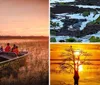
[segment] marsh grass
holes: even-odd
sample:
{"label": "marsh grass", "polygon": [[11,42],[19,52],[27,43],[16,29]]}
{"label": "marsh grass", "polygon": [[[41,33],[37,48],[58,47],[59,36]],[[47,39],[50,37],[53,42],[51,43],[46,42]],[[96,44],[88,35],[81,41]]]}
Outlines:
{"label": "marsh grass", "polygon": [[[29,52],[29,54],[26,60],[26,62],[25,66],[19,68],[18,72],[17,70],[18,76],[19,77],[13,77],[12,75],[13,73],[11,72],[9,77],[7,77],[5,76],[0,79],[0,85],[48,85],[48,40],[43,41],[42,39],[41,41],[31,42],[33,41],[29,42],[25,42],[17,43],[18,47],[19,45],[19,50],[24,50]],[[12,46],[15,43],[11,43]]]}

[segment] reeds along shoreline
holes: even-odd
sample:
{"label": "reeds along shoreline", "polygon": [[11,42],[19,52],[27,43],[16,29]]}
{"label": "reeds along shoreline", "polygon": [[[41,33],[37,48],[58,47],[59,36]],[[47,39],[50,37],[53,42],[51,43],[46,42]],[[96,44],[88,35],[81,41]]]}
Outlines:
{"label": "reeds along shoreline", "polygon": [[[48,40],[43,42],[39,41],[33,42],[29,42],[17,43],[19,47],[19,49],[21,49],[29,51],[29,54],[26,60],[26,62],[27,62],[25,66],[21,67],[16,73],[15,71],[15,76],[13,76],[14,73],[11,71],[9,71],[9,74],[11,75],[7,76],[7,74],[3,76],[0,80],[0,84],[3,85],[48,85]],[[16,70],[17,66],[16,67],[14,70]],[[17,77],[16,75],[17,72]]]}

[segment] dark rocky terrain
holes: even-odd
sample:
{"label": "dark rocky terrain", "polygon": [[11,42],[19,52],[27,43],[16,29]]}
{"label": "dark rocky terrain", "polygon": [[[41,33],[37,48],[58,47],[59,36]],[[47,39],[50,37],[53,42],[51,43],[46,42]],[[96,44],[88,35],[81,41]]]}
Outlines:
{"label": "dark rocky terrain", "polygon": [[100,6],[100,0],[76,0],[76,2],[74,3],[78,4],[91,5],[96,5]]}
{"label": "dark rocky terrain", "polygon": [[58,29],[60,30],[56,31],[56,36],[60,36],[58,35],[63,36],[69,36],[78,37],[82,37],[86,35],[97,33],[99,30],[100,32],[100,25],[90,25],[92,26],[87,26],[84,30],[80,31],[81,30],[71,31],[67,29],[62,28],[64,29]]}
{"label": "dark rocky terrain", "polygon": [[83,13],[85,11],[95,11],[100,10],[100,9],[96,8],[98,9],[93,9],[87,8],[83,9],[85,8],[81,8],[74,6],[67,6],[63,5],[65,6],[59,5],[57,6],[56,6],[52,8],[51,9],[51,13],[55,14],[66,13]]}
{"label": "dark rocky terrain", "polygon": [[[87,21],[84,19],[69,19],[67,16],[64,21],[63,19],[64,24],[62,29],[56,30],[56,36],[67,36],[82,37],[90,34],[94,34],[98,32],[99,30],[100,32],[100,24],[96,24],[86,25],[86,26],[83,30],[79,30],[79,28],[81,24],[80,25],[78,24],[76,25],[74,24],[82,21]],[[72,3],[72,5],[75,4],[73,5],[77,4],[78,6],[78,4],[87,5],[98,5],[99,7],[100,3],[100,0],[76,0],[76,2],[71,2],[69,6],[68,3],[63,4],[63,5],[58,3],[54,3],[57,5],[54,7],[49,8],[51,9],[51,19],[56,18],[56,15],[55,14],[67,13],[71,14],[76,13],[82,13],[87,11],[91,12],[89,11],[96,11],[94,12],[100,11],[100,9],[98,8],[94,9],[90,8],[80,8],[75,6],[71,6]],[[69,26],[72,25],[74,30],[75,28],[76,30],[73,31],[73,30],[69,30]]]}

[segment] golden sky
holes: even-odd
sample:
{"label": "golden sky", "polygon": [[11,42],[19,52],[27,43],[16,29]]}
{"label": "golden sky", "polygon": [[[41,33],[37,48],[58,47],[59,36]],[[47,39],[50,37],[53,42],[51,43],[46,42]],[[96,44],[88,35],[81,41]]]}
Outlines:
{"label": "golden sky", "polygon": [[12,36],[16,35],[14,36],[19,35],[28,36],[33,35],[37,36],[37,35],[41,36],[39,35],[47,36],[48,34],[48,0],[0,0],[0,35],[14,35]]}
{"label": "golden sky", "polygon": [[[73,49],[76,50],[78,49],[91,54],[91,55],[86,57],[86,59],[93,59],[91,60],[95,59],[100,60],[100,44],[51,44],[50,47],[51,51],[50,49],[50,58],[53,59],[51,62],[50,67],[51,73],[50,75],[51,85],[60,85],[60,83],[58,82],[66,83],[66,85],[68,84],[69,85],[73,85],[74,81],[73,82],[73,77],[74,73],[67,73],[71,71],[73,72],[73,68],[72,70],[71,67],[68,67],[66,70],[66,72],[64,69],[60,68],[60,65],[66,66],[69,64],[54,64],[57,63],[62,63],[62,60],[60,59],[65,59],[69,56],[60,56],[63,52],[67,53],[66,49],[68,49],[71,45]],[[82,67],[79,67],[79,73],[80,79],[79,81],[80,85],[82,85],[84,82],[84,85],[89,85],[87,84],[95,85],[99,85],[100,83],[97,81],[100,81],[99,78],[100,80],[100,76],[98,76],[100,73],[100,61],[86,61],[92,65],[84,64],[79,65]],[[72,65],[74,64],[71,64],[71,60],[70,62],[68,61],[66,61],[66,63],[70,63],[70,65]],[[81,55],[80,58],[85,57]],[[56,61],[52,61],[54,60],[55,60]],[[92,80],[92,84],[91,82]]]}
{"label": "golden sky", "polygon": [[51,44],[50,46],[51,48],[51,52],[50,50],[51,55],[51,59],[62,58],[58,55],[61,55],[62,52],[67,52],[65,50],[69,48],[71,46],[72,46],[74,50],[78,50],[76,49],[81,50],[90,54],[92,55],[87,58],[90,59],[100,59],[99,55],[100,57],[100,44]]}
{"label": "golden sky", "polygon": [[[70,55],[68,56],[68,54],[72,52],[68,51],[65,50],[70,48],[71,45],[74,51],[77,50],[79,50],[85,52],[87,52],[88,56],[85,56],[81,54],[79,57],[80,57],[80,61],[85,60],[83,59],[87,60],[85,59],[91,59],[85,62],[87,62],[92,64],[96,66],[99,65],[100,65],[100,60],[99,62],[100,58],[100,44],[51,44],[50,47],[51,50],[50,51],[51,64],[58,63],[62,63],[63,60],[69,58],[67,57],[71,57]],[[51,68],[55,68],[55,65],[52,65]],[[63,54],[66,56],[61,56]],[[88,71],[86,69],[83,71]],[[66,62],[68,62],[67,60]]]}
{"label": "golden sky", "polygon": [[[81,71],[79,71],[79,76],[80,76],[79,83],[81,85],[87,85],[89,84],[94,85],[98,85],[100,84],[99,80],[100,82],[100,76],[98,76],[100,73],[100,44],[51,44],[50,47],[50,57],[51,59],[50,64],[51,62],[50,67],[50,73],[51,71],[50,77],[51,85],[61,85],[62,82],[62,84],[63,85],[64,82],[67,85],[73,85],[74,81],[73,82],[73,77],[74,73],[70,73],[66,72],[67,71],[71,72],[70,71],[74,72],[72,71],[74,70],[70,68],[72,67],[69,67],[66,69],[66,71],[62,69],[61,67],[60,69],[60,65],[67,66],[68,64],[69,63],[69,65],[73,65],[74,64],[70,64],[71,62],[72,61],[68,62],[70,61],[66,61],[67,64],[62,64],[62,61],[63,63],[62,59],[64,59],[68,58],[67,54],[66,56],[61,56],[62,53],[65,52],[63,53],[67,53],[69,52],[65,50],[68,49],[71,45],[74,50],[75,50],[79,49],[77,50],[81,50],[90,54],[92,55],[86,57],[86,59],[90,59],[92,60],[96,59],[96,61],[86,61],[92,65],[84,64],[79,65],[82,67],[80,68],[79,66],[79,70],[81,69]],[[80,58],[82,58],[82,56],[84,60],[84,55],[83,57],[81,54]],[[57,62],[58,64],[56,64]],[[60,62],[61,64],[59,64]]]}

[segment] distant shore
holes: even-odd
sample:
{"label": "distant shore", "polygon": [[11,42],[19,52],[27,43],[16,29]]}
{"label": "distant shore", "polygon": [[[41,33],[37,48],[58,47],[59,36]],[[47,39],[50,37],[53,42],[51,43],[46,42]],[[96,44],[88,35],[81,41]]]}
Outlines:
{"label": "distant shore", "polygon": [[0,36],[0,39],[48,39],[50,37],[46,36]]}

